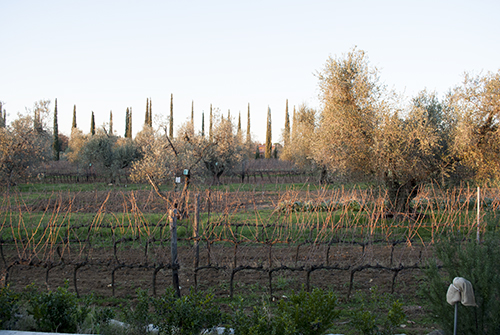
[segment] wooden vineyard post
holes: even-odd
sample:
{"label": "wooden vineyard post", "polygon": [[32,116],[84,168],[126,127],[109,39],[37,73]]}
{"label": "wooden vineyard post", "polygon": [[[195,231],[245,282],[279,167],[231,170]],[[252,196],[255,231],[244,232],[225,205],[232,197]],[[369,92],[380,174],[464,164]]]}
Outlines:
{"label": "wooden vineyard post", "polygon": [[477,190],[477,232],[476,237],[478,244],[480,241],[480,203],[481,202],[480,195],[480,188],[478,185]]}
{"label": "wooden vineyard post", "polygon": [[200,194],[196,194],[195,214],[193,228],[194,250],[195,255],[194,260],[194,269],[198,268],[199,264],[199,232],[200,210]]}
{"label": "wooden vineyard post", "polygon": [[180,299],[180,290],[179,285],[178,268],[179,270],[177,247],[177,209],[175,208],[170,211],[170,222],[171,244],[171,255],[172,273],[173,287],[177,295]]}

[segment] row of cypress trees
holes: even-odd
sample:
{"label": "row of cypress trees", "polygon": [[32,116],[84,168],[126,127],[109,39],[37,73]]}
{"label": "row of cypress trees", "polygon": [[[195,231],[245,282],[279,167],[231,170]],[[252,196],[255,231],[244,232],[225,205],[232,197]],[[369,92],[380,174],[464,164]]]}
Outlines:
{"label": "row of cypress trees", "polygon": [[[53,150],[54,154],[53,159],[57,161],[60,157],[60,145],[58,129],[57,99],[55,99],[54,119],[53,130]],[[271,158],[273,154],[272,149],[271,110],[268,106],[265,152],[265,158]],[[126,111],[125,134],[125,138],[132,138],[132,107],[127,107]],[[284,135],[284,145],[288,146],[290,138],[290,124],[288,108],[288,98],[286,101],[286,111]],[[152,110],[152,98],[147,98],[146,102],[145,125],[152,127],[152,121],[153,117]],[[169,137],[173,139],[173,95],[171,93],[169,127]],[[250,123],[250,104],[248,104],[246,142],[251,142]],[[0,127],[4,127],[6,122],[6,112],[2,111],[2,105],[0,101]],[[212,125],[213,116],[212,103],[210,109],[209,137],[211,141],[213,124]],[[95,118],[94,113],[92,110],[90,133],[95,136]],[[73,113],[72,128],[77,128],[76,111],[76,105],[74,105]],[[110,111],[109,134],[113,134],[113,116],[112,111]],[[202,113],[202,136],[205,136],[205,132],[204,113]],[[191,116],[191,122],[194,122],[194,101],[192,101]],[[238,124],[238,131],[241,131],[241,115],[239,115]]]}

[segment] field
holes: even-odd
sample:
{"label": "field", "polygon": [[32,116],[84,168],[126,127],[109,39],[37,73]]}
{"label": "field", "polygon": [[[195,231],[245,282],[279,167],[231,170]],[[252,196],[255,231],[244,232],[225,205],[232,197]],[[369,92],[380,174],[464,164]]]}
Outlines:
{"label": "field", "polygon": [[[433,245],[442,238],[452,236],[458,239],[475,239],[477,232],[476,189],[466,188],[444,190],[431,186],[421,190],[413,205],[416,211],[410,215],[390,212],[386,192],[381,189],[322,187],[311,184],[277,184],[260,184],[228,185],[210,189],[193,189],[188,196],[187,216],[177,221],[179,277],[182,294],[186,294],[190,288],[213,292],[224,306],[236,297],[244,297],[248,306],[259,305],[265,295],[275,301],[303,287],[309,290],[314,287],[334,289],[341,301],[348,306],[360,292],[378,291],[404,301],[408,320],[405,332],[419,334],[436,326],[427,320],[425,300],[420,294],[423,281],[422,273],[433,254]],[[72,290],[81,296],[93,293],[104,305],[113,306],[126,299],[136,299],[136,289],[145,289],[152,295],[160,294],[172,281],[171,237],[169,207],[155,192],[145,185],[111,186],[104,184],[31,184],[5,195],[0,206],[0,220],[1,254],[0,267],[2,283],[19,290],[34,282],[43,287],[55,288],[68,281]],[[500,198],[498,189],[482,189],[481,193],[479,234],[497,229],[496,219]],[[178,191],[164,189],[165,194],[174,199],[180,195]]]}

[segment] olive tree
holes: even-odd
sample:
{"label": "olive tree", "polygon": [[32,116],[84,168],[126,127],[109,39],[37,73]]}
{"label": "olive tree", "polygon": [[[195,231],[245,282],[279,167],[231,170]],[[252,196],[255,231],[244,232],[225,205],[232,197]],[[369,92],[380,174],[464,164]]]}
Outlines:
{"label": "olive tree", "polygon": [[[176,138],[170,139],[167,134],[167,126],[165,123],[163,131],[159,129],[155,130],[148,126],[144,126],[143,130],[136,135],[136,142],[141,154],[141,159],[136,161],[132,164],[131,177],[133,181],[140,182],[149,182],[153,187],[159,196],[170,206],[177,206],[181,216],[186,215],[186,211],[188,188],[192,179],[200,179],[204,174],[202,162],[207,150],[212,144],[199,134],[195,134],[192,121],[184,124],[178,129]],[[161,184],[170,183],[183,178],[184,184],[180,194],[168,194],[161,192],[160,188]]]}
{"label": "olive tree", "polygon": [[33,116],[29,115],[18,115],[17,119],[13,121],[11,125],[4,128],[0,128],[0,181],[10,187],[20,181],[22,181],[29,177],[38,164],[50,157],[50,150],[51,136],[48,132],[38,131],[33,128]]}
{"label": "olive tree", "polygon": [[315,162],[331,173],[353,179],[374,181],[387,186],[393,211],[410,211],[410,201],[416,194],[418,186],[436,177],[437,173],[443,171],[449,159],[444,128],[445,113],[433,94],[422,92],[408,104],[386,91],[379,81],[377,69],[370,66],[364,52],[355,49],[340,58],[329,58],[323,70],[318,73],[322,105],[315,145],[313,149]]}
{"label": "olive tree", "polygon": [[73,162],[77,163],[85,169],[90,167],[95,171],[106,176],[111,183],[119,182],[120,176],[126,168],[130,167],[134,161],[139,158],[139,153],[135,144],[130,138],[120,138],[109,134],[103,129],[98,129],[93,136],[83,135],[78,129],[74,128],[72,134],[69,144],[70,152],[68,152],[68,159]]}
{"label": "olive tree", "polygon": [[50,100],[41,100],[34,103],[33,109],[26,109],[26,114],[18,114],[17,118],[9,125],[3,123],[0,129],[0,182],[10,187],[20,181],[22,181],[31,176],[35,169],[42,161],[50,159],[52,152],[52,136],[49,128],[50,106]]}
{"label": "olive tree", "polygon": [[208,174],[212,179],[212,184],[220,184],[220,177],[224,174],[231,174],[240,164],[244,155],[244,151],[243,144],[238,139],[233,130],[234,126],[230,119],[226,119],[220,116],[216,115],[217,120],[213,128],[213,135],[211,140],[209,140],[209,145],[202,159]]}
{"label": "olive tree", "polygon": [[[381,114],[374,147],[374,167],[376,172],[375,177],[387,187],[392,208],[398,212],[407,212],[411,210],[410,201],[416,196],[419,186],[435,177],[441,170],[445,153],[441,150],[440,133],[438,127],[431,121],[427,109],[412,104],[402,111],[389,110]],[[404,112],[406,116],[402,117],[400,112]]]}
{"label": "olive tree", "polygon": [[75,127],[71,129],[71,133],[68,144],[68,148],[66,151],[66,156],[69,161],[73,163],[79,163],[80,152],[85,144],[88,138],[80,129]]}
{"label": "olive tree", "polygon": [[455,124],[451,134],[451,151],[459,164],[470,170],[475,178],[479,180],[498,179],[500,175],[500,134],[499,130],[500,114],[500,70],[496,73],[490,73],[474,76],[466,73],[462,84],[454,89],[450,98],[450,104],[454,117]]}
{"label": "olive tree", "polygon": [[317,121],[317,112],[313,109],[302,103],[294,113],[293,122],[293,129],[290,137],[289,135],[290,131],[285,128],[283,132],[283,140],[285,141],[288,134],[289,138],[288,145],[283,147],[283,151],[280,157],[283,160],[293,161],[300,168],[305,169],[314,167],[314,160],[311,154],[315,145],[315,141]]}
{"label": "olive tree", "polygon": [[143,130],[136,135],[135,141],[141,156],[141,158],[132,164],[131,173],[131,179],[135,182],[147,182],[151,179],[154,183],[159,185],[163,184],[171,173],[172,170],[171,165],[172,159],[167,140],[158,130],[154,130],[150,127],[143,127]]}
{"label": "olive tree", "polygon": [[349,176],[365,176],[374,172],[373,146],[374,146],[378,120],[377,113],[381,87],[378,82],[378,74],[375,68],[370,67],[363,51],[354,49],[342,57],[338,58],[329,57],[323,69],[317,73],[319,84],[322,107],[314,152],[315,161],[320,165],[326,167],[331,173]]}

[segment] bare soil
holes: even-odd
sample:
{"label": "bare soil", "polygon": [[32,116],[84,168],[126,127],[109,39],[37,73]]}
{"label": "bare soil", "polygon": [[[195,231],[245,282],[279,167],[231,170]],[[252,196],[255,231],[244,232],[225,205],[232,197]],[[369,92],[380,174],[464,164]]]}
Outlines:
{"label": "bare soil", "polygon": [[[239,245],[237,249],[230,243],[217,242],[208,247],[204,242],[200,246],[200,255],[198,269],[195,277],[195,255],[192,243],[183,241],[179,247],[179,274],[181,293],[185,294],[193,287],[203,290],[210,290],[219,298],[226,299],[230,296],[231,280],[234,269],[240,269],[233,277],[233,295],[252,299],[252,304],[259,304],[261,299],[270,293],[269,269],[276,269],[272,273],[272,299],[277,300],[304,287],[309,277],[309,286],[334,290],[339,298],[341,309],[359,292],[368,293],[376,289],[381,294],[394,292],[395,296],[402,299],[407,318],[403,332],[407,334],[425,334],[431,331],[434,325],[422,324],[429,312],[418,295],[423,284],[421,269],[403,269],[394,276],[396,268],[423,265],[432,255],[432,248],[424,245],[399,244],[392,249],[388,244],[371,244],[364,246],[349,244],[334,244],[327,253],[327,246],[280,244],[272,245],[271,253],[268,245],[255,243]],[[31,283],[51,289],[61,286],[67,281],[71,291],[77,291],[80,296],[92,293],[101,300],[103,305],[114,306],[126,300],[133,301],[137,298],[136,290],[141,289],[153,294],[153,288],[159,294],[172,285],[172,271],[167,267],[159,269],[161,264],[171,264],[170,245],[158,242],[150,245],[146,258],[144,241],[119,244],[116,257],[112,247],[89,249],[76,243],[62,253],[63,263],[55,252],[47,258],[47,252],[41,251],[39,256],[22,257],[23,251],[21,246],[4,244],[2,248],[3,255],[0,264],[0,282],[6,282],[19,291]],[[144,213],[166,213],[165,203],[151,191],[124,191],[103,191],[54,194],[49,201],[45,199],[26,201],[20,210],[29,212],[96,213],[100,211],[117,213],[138,210]],[[281,199],[291,200],[292,195],[280,192],[205,192],[202,198],[201,211],[219,212],[229,208],[234,211],[246,209],[274,207]],[[315,194],[304,191],[293,196],[303,199],[314,199]],[[351,270],[365,265],[378,268],[367,268],[353,274],[351,287]],[[157,272],[155,286],[152,280]]]}
{"label": "bare soil", "polygon": [[[154,269],[158,264],[145,262],[143,249],[125,248],[118,251],[118,263],[110,249],[94,249],[89,253],[88,264],[76,269],[76,286],[80,295],[94,293],[97,297],[108,298],[113,297],[112,274],[114,270],[115,290],[114,297],[132,300],[136,298],[136,289],[148,290],[152,294]],[[328,265],[342,267],[351,265],[351,269],[364,264],[380,265],[390,268],[412,265],[423,259],[431,256],[431,250],[421,247],[402,245],[396,247],[393,253],[393,265],[389,264],[392,248],[384,245],[367,245],[363,254],[361,246],[343,245],[336,245],[329,251]],[[237,272],[234,276],[234,295],[257,297],[255,304],[259,303],[258,298],[269,294],[269,250],[267,246],[239,246],[237,253],[237,266],[245,266],[258,269],[248,269]],[[18,291],[32,283],[53,289],[68,281],[71,290],[75,291],[74,279],[76,265],[81,256],[68,254],[65,263],[49,268],[46,264],[17,264],[8,271],[8,283]],[[216,296],[222,298],[229,298],[231,273],[234,268],[234,246],[218,244],[210,247],[210,265],[220,269],[208,268],[199,270],[196,277],[198,289],[211,289]],[[394,293],[408,303],[404,307],[408,319],[405,325],[404,332],[408,334],[430,333],[432,325],[421,327],[420,322],[428,312],[425,306],[420,305],[416,296],[423,282],[421,269],[410,269],[399,272],[395,280]],[[286,246],[273,247],[271,268],[276,268],[285,265],[291,268],[302,268],[306,270],[311,266],[326,265],[326,247],[302,247],[297,258],[296,247]],[[375,288],[382,294],[391,293],[394,272],[383,269],[366,269],[354,274],[351,298],[358,292],[369,292]],[[316,287],[333,289],[337,294],[341,303],[347,302],[351,271],[345,270],[319,269],[310,273],[310,287]],[[307,271],[280,270],[273,273],[273,300],[279,300],[291,292],[299,290],[306,284]],[[195,282],[193,246],[183,244],[179,249],[179,275],[181,291],[185,295]],[[158,271],[156,282],[156,293],[161,294],[165,288],[172,285],[171,269],[164,268]],[[167,265],[170,257],[170,246],[164,245],[155,247],[154,253],[157,261],[162,259]],[[207,248],[201,246],[199,267],[209,265]],[[7,263],[16,258],[15,249],[3,247]],[[113,306],[123,300],[111,299],[104,299],[103,305]],[[118,264],[125,264],[130,267],[117,268]],[[5,277],[5,265],[0,268]]]}

